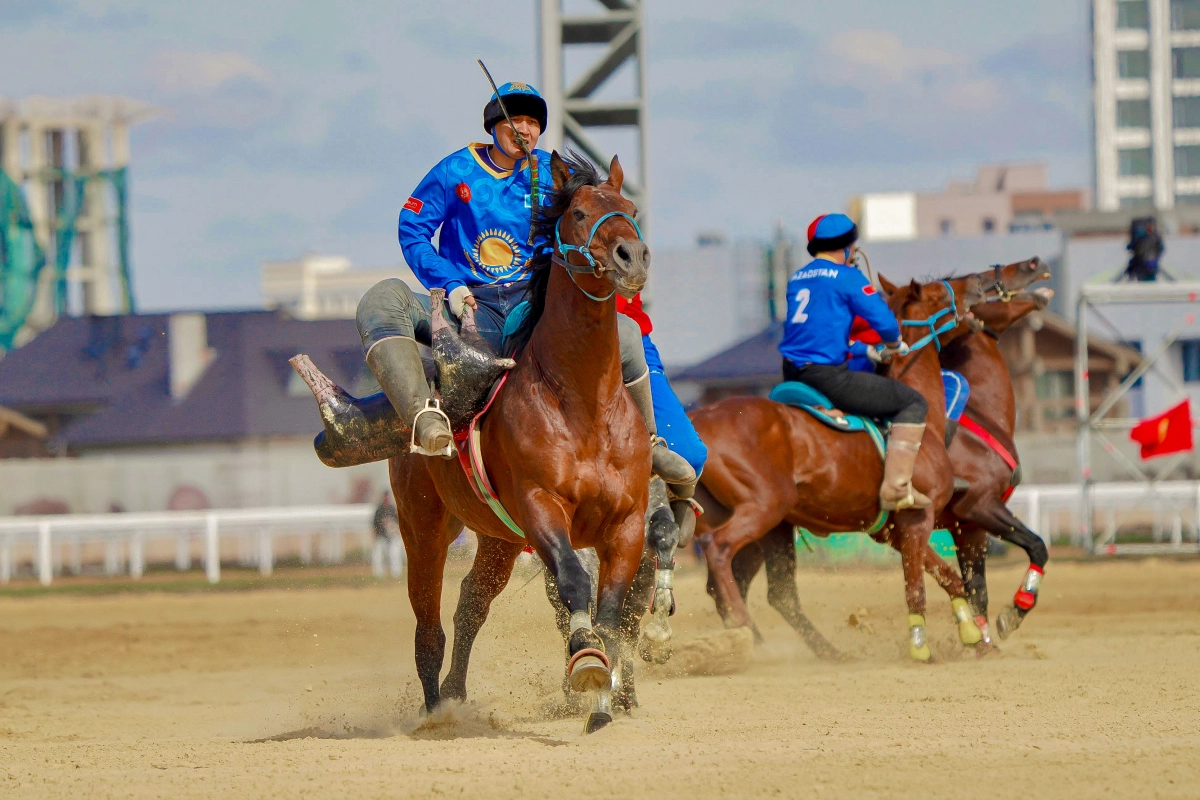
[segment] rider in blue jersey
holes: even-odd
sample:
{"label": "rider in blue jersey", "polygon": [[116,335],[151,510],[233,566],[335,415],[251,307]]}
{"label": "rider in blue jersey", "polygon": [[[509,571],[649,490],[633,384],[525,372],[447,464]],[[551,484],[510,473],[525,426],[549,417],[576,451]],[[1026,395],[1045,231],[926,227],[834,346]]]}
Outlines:
{"label": "rider in blue jersey", "polygon": [[784,334],[779,348],[783,358],[783,380],[804,382],[822,392],[840,411],[892,421],[880,499],[883,509],[928,508],[932,501],[912,487],[911,479],[925,427],[927,402],[918,391],[896,380],[869,372],[851,371],[847,366],[851,328],[856,315],[867,321],[886,343],[882,350],[867,348],[872,360],[889,361],[893,355],[908,353],[895,316],[864,275],[853,267],[858,231],[854,223],[842,213],[819,216],[808,228],[808,251],[815,259],[794,273],[788,283],[788,303]]}
{"label": "rider in blue jersey", "polygon": [[[553,186],[549,172],[550,154],[535,147],[549,116],[544,98],[529,84],[510,82],[500,87],[484,108],[483,124],[493,143],[473,143],[441,160],[420,182],[399,213],[398,236],[407,263],[425,288],[446,290],[450,312],[460,318],[465,304],[474,308],[479,331],[498,353],[502,350],[507,317],[525,301],[534,251],[548,244],[531,233],[531,213],[546,203]],[[453,457],[452,434],[445,414],[428,406],[431,394],[425,378],[417,343],[431,343],[430,296],[414,294],[401,279],[388,279],[374,286],[361,300],[356,317],[368,364],[399,416],[414,427],[414,440],[421,454]],[[651,433],[656,431],[648,368],[639,330],[633,320],[617,315],[625,382]],[[652,451],[655,472],[669,483],[688,483],[696,478],[691,466],[657,439]],[[436,250],[431,240],[441,229]]]}

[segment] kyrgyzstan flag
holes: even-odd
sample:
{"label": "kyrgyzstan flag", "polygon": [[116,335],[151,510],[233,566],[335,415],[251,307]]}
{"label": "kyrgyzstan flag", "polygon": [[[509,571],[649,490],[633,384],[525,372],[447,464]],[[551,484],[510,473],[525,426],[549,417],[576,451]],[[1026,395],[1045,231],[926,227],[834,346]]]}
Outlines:
{"label": "kyrgyzstan flag", "polygon": [[1178,405],[1157,416],[1142,421],[1131,430],[1130,438],[1141,445],[1141,458],[1145,459],[1193,449],[1192,422],[1190,411],[1190,401],[1186,400]]}

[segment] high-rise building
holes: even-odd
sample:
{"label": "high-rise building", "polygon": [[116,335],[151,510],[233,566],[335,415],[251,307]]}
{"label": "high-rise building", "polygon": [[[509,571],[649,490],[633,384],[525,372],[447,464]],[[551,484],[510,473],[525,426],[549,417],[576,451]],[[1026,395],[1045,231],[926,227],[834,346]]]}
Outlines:
{"label": "high-rise building", "polygon": [[1143,208],[1169,209],[1179,205],[1200,205],[1200,0],[1092,0],[1095,201],[1097,209],[1104,211]]}

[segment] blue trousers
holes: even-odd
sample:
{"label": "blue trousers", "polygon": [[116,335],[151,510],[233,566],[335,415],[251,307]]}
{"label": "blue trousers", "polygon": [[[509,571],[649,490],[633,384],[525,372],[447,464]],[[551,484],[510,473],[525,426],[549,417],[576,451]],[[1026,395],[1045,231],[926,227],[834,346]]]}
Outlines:
{"label": "blue trousers", "polygon": [[646,335],[641,337],[650,374],[650,382],[655,418],[659,435],[666,439],[669,449],[686,460],[699,475],[707,461],[708,449],[700,438],[666,377],[660,355],[650,337]]}

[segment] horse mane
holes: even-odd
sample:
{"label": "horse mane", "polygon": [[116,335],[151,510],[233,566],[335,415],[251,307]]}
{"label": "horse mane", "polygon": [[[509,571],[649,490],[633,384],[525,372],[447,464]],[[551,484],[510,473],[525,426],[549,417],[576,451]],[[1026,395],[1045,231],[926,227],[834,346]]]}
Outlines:
{"label": "horse mane", "polygon": [[[505,344],[505,355],[512,357],[524,349],[545,309],[545,301],[551,273],[555,226],[570,206],[574,193],[584,186],[598,186],[602,181],[598,168],[584,156],[572,149],[565,156],[559,154],[572,174],[561,188],[554,188],[552,176],[544,185],[539,179],[539,211],[534,228],[534,240],[545,239],[544,243],[538,246],[530,262],[529,311]],[[550,164],[539,164],[539,172],[550,175]]]}

